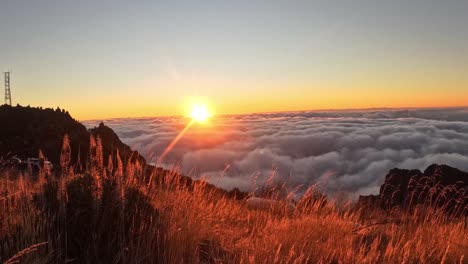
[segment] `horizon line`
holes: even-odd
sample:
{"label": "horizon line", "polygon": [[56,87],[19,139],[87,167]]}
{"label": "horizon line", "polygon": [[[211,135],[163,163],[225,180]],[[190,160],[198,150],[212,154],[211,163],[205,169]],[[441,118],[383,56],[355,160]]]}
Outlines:
{"label": "horizon line", "polygon": [[[404,110],[443,109],[461,109],[468,108],[468,105],[462,105],[460,106],[440,106],[418,107],[380,107],[358,108],[322,108],[299,110],[271,111],[263,111],[247,113],[216,114],[212,117],[244,116],[243,115],[265,114],[286,113],[290,113],[313,112],[335,112],[358,111],[362,111],[385,110]],[[183,115],[154,115],[150,116],[118,117],[103,118],[81,119],[76,119],[81,122],[88,121],[96,121],[124,119],[140,119],[159,118],[163,118],[186,117]]]}

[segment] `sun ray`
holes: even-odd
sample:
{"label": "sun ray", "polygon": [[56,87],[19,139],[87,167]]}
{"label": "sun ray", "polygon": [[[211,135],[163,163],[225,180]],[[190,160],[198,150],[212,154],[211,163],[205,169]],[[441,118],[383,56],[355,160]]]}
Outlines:
{"label": "sun ray", "polygon": [[[165,149],[158,159],[156,163],[156,166],[160,165],[162,161],[165,157],[175,146],[178,142],[193,124],[198,123],[206,123],[211,116],[212,116],[208,109],[209,108],[205,105],[199,104],[195,104],[194,106],[193,104],[190,114],[191,119],[190,121],[184,128],[170,143]],[[148,189],[150,188],[152,180],[152,177],[150,177],[150,181],[148,183]]]}
{"label": "sun ray", "polygon": [[162,160],[167,154],[167,153],[171,151],[177,143],[187,131],[195,122],[195,120],[191,120],[185,127],[171,142],[166,148],[158,159],[157,164],[160,164]]}

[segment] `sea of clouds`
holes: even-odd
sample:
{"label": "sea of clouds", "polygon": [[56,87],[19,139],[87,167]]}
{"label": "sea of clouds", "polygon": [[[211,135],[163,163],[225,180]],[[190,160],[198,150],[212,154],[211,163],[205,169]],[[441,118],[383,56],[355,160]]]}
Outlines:
{"label": "sea of clouds", "polygon": [[[349,111],[319,111],[220,116],[213,118],[209,124],[194,124],[163,160],[160,165],[166,167],[175,167],[194,178],[205,176],[213,183],[225,189],[239,188],[243,190],[249,190],[268,181],[287,182],[289,187],[303,186],[299,191],[317,183],[320,188],[329,193],[340,191],[356,194],[374,194],[378,192],[386,174],[392,168],[424,169],[432,163],[446,164],[468,171],[468,108],[453,108],[451,109],[400,109]],[[189,120],[179,117],[158,117],[156,118],[141,118],[104,120],[104,123],[112,128],[124,142],[145,156],[149,162],[155,163],[163,151],[185,126]],[[83,122],[89,127],[97,126],[98,120]]]}

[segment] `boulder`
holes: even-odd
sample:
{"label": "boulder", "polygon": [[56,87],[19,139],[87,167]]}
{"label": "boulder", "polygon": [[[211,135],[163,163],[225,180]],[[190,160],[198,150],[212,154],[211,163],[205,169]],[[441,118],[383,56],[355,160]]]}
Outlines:
{"label": "boulder", "polygon": [[439,208],[451,214],[462,215],[468,215],[468,173],[446,165],[442,165],[432,164],[423,172],[417,170],[397,169],[393,169],[386,175],[385,180],[381,187],[379,195],[360,196],[358,202],[359,206],[363,207],[376,206],[385,209],[391,209],[397,207],[404,209],[411,209],[417,206],[426,206],[435,208]]}

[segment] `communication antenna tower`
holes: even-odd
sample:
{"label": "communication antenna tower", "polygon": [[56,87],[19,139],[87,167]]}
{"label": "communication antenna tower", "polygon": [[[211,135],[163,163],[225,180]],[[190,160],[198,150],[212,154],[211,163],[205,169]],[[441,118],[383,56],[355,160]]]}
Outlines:
{"label": "communication antenna tower", "polygon": [[11,107],[12,103],[11,98],[10,79],[10,71],[6,71],[8,72],[4,72],[5,91],[5,104],[10,105]]}

